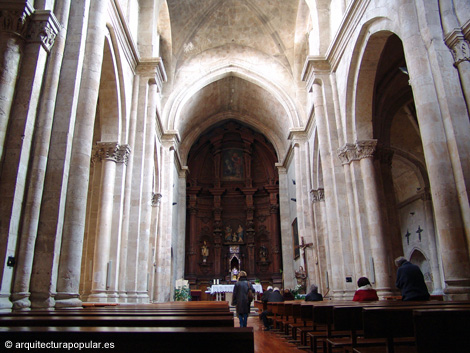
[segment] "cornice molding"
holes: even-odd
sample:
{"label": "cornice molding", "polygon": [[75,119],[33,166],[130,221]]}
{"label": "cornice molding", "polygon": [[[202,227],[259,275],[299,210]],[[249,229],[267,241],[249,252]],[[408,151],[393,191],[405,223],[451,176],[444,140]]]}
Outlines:
{"label": "cornice molding", "polygon": [[131,69],[135,72],[137,66],[139,61],[139,55],[136,44],[132,36],[127,23],[121,9],[120,3],[116,0],[108,1],[108,12],[113,30],[116,36],[116,39],[119,43],[123,51],[125,57],[128,62]]}

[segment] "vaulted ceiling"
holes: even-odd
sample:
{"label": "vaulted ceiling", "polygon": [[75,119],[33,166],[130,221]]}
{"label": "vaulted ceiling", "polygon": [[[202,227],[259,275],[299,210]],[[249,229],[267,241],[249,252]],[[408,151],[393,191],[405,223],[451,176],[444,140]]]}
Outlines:
{"label": "vaulted ceiling", "polygon": [[303,0],[167,0],[167,8],[162,9],[169,19],[167,27],[160,19],[162,42],[163,55],[169,79],[164,92],[165,118],[166,129],[178,131],[181,138],[183,151],[189,151],[190,146],[202,131],[224,118],[235,118],[251,125],[266,135],[274,144],[278,153],[283,153],[290,128],[301,126],[303,122],[303,113],[297,97],[303,88],[299,73],[304,62],[296,62],[296,57],[306,56],[306,40],[309,23],[308,9]]}

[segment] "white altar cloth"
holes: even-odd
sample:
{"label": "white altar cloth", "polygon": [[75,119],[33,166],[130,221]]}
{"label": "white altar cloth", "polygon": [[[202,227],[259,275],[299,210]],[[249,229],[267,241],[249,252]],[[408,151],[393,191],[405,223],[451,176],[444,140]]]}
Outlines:
{"label": "white altar cloth", "polygon": [[[222,293],[232,293],[233,291],[234,285],[232,284],[227,285],[219,284],[217,285],[212,285],[210,291],[211,294]],[[263,293],[263,290],[261,284],[252,284],[254,289],[256,293]]]}

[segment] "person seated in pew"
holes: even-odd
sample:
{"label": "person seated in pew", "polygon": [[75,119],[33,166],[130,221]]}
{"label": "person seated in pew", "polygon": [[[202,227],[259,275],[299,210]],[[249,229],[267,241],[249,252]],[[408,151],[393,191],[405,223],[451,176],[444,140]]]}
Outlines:
{"label": "person seated in pew", "polygon": [[323,299],[322,294],[318,293],[318,287],[315,283],[310,286],[310,290],[308,294],[306,295],[305,300],[306,301],[323,301]]}
{"label": "person seated in pew", "polygon": [[376,290],[372,288],[370,282],[367,277],[360,277],[357,282],[358,288],[355,293],[353,299],[353,301],[374,301],[379,300]]}
{"label": "person seated in pew", "polygon": [[[267,299],[267,302],[283,302],[284,300],[282,295],[278,287],[273,288],[273,292],[268,295],[266,299]],[[268,316],[272,316],[273,314],[271,310],[266,310],[261,313],[260,317],[262,320],[266,331],[269,331],[271,328],[269,322]]]}
{"label": "person seated in pew", "polygon": [[290,301],[295,300],[295,296],[292,294],[290,290],[286,288],[287,289],[284,289],[283,293],[283,297],[284,301]]}
{"label": "person seated in pew", "polygon": [[263,294],[261,298],[261,302],[262,301],[266,303],[268,302],[268,298],[271,293],[273,292],[273,288],[272,286],[268,286],[266,291]]}
{"label": "person seated in pew", "polygon": [[430,299],[430,295],[428,291],[427,287],[425,283],[424,277],[419,267],[406,260],[403,256],[401,256],[395,259],[395,263],[398,268],[397,272],[396,287],[401,290],[402,298],[403,301],[426,301]]}

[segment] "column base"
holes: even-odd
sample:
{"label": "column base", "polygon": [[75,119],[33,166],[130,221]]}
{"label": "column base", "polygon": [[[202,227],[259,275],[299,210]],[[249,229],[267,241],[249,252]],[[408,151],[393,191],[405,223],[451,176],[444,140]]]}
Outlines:
{"label": "column base", "polygon": [[21,292],[17,293],[13,293],[10,298],[12,300],[13,306],[13,310],[30,310],[31,305],[31,301],[29,300],[30,294],[29,292]]}
{"label": "column base", "polygon": [[35,309],[54,310],[55,304],[55,300],[53,296],[48,293],[38,293],[32,292],[30,296],[31,306],[31,308]]}
{"label": "column base", "polygon": [[444,290],[444,299],[449,301],[464,300],[470,300],[470,279],[458,279],[456,280],[445,280],[446,286]]}

